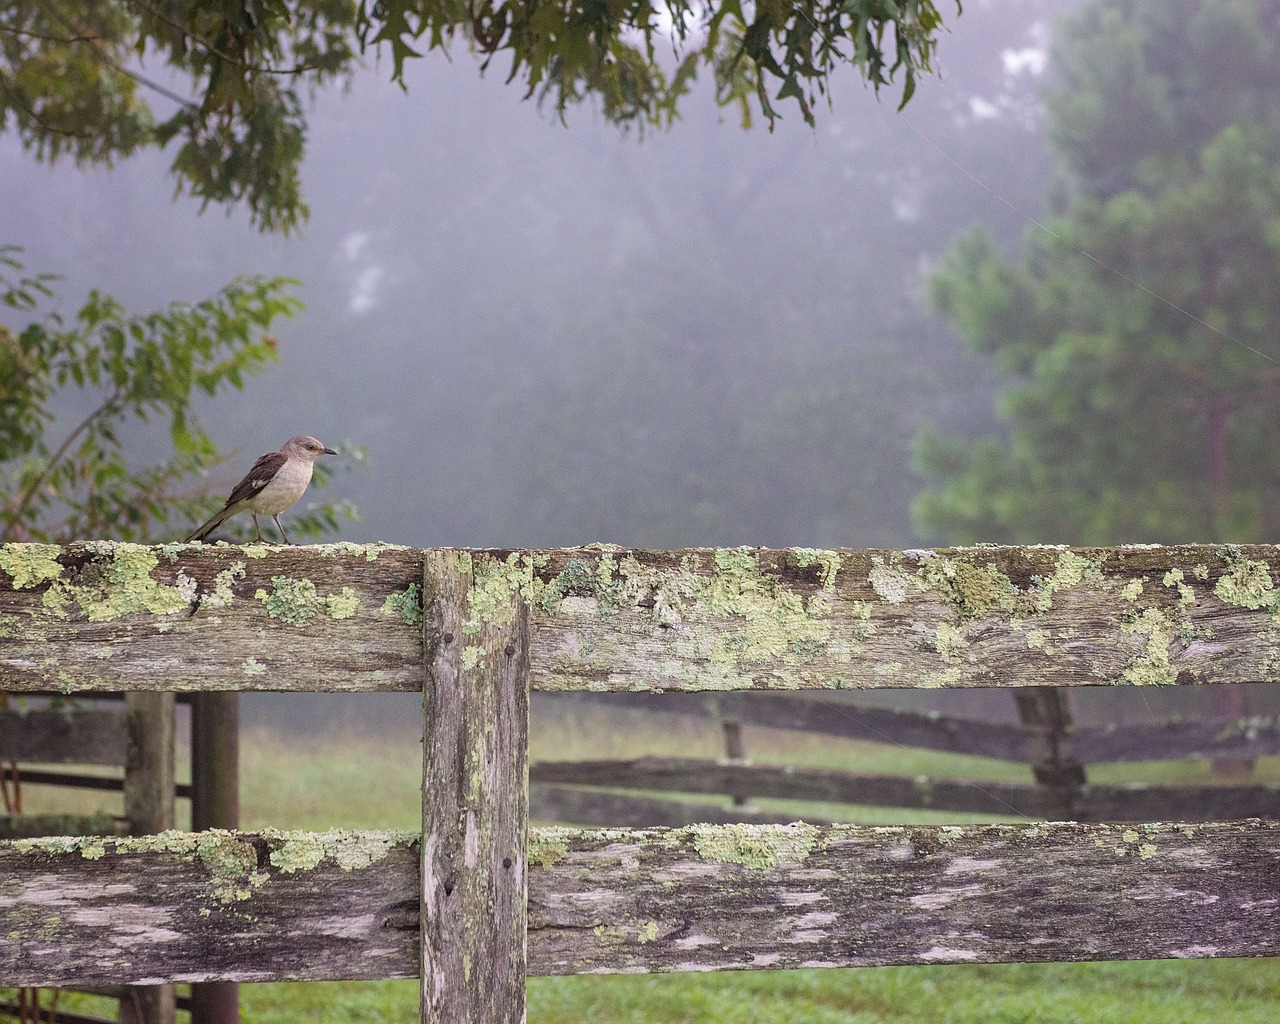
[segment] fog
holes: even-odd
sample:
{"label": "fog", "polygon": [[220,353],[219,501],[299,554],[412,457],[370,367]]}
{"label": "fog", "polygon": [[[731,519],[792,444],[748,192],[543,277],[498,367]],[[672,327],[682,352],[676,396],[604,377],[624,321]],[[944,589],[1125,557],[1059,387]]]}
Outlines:
{"label": "fog", "polygon": [[[278,327],[280,363],[237,392],[204,403],[200,419],[231,457],[208,482],[221,491],[260,453],[298,432],[367,446],[368,461],[338,470],[324,497],[353,499],[363,516],[342,537],[417,545],[544,546],[599,542],[664,547],[721,544],[892,546],[921,541],[911,526],[911,440],[922,427],[973,434],[991,428],[994,377],[926,308],[923,279],[955,234],[979,222],[1012,247],[1039,212],[1051,173],[1037,106],[1050,18],[1074,6],[1065,2],[974,1],[940,39],[940,77],[925,81],[902,115],[896,88],[877,98],[851,68],[832,82],[833,100],[810,129],[788,103],[781,122],[746,129],[697,90],[673,129],[626,135],[585,107],[560,121],[462,52],[415,62],[403,93],[375,60],[348,88],[315,96],[303,179],[312,216],[295,238],[260,236],[245,216],[174,198],[165,154],[149,153],[104,171],[39,165],[9,136],[0,141],[0,177],[6,182],[0,241],[23,246],[29,270],[61,273],[60,304],[71,311],[91,286],[113,293],[134,311],[210,294],[238,273],[297,277],[306,312]],[[137,437],[138,452],[164,451],[162,423]]]}

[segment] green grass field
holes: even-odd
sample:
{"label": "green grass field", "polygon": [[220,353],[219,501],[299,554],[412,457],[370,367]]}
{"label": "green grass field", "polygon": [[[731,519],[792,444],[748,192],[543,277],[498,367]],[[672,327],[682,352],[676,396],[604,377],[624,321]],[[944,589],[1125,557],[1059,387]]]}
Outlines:
{"label": "green grass field", "polygon": [[[1071,1022],[1170,1024],[1212,1021],[1246,1024],[1276,1021],[1280,1004],[1280,959],[1132,963],[926,967],[646,976],[597,976],[529,980],[529,1024],[655,1024],[675,1021],[690,1024],[876,1024],[907,1021],[946,1024],[1067,1024]],[[420,746],[413,734],[375,738],[355,730],[323,737],[288,738],[262,731],[246,731],[242,744],[242,815],[244,828],[420,828]],[[542,707],[534,714],[532,756],[558,759],[655,754],[717,757],[723,739],[715,723]],[[747,752],[759,761],[983,779],[1028,779],[1028,769],[1004,763],[750,728],[745,731]],[[243,1017],[251,1022],[304,1021],[328,1024],[417,1020],[417,982],[242,985]],[[1098,779],[1191,782],[1213,780],[1207,762],[1189,761],[1171,765],[1111,766],[1090,775]],[[818,812],[869,823],[960,820],[957,815],[832,806]],[[69,808],[66,793],[28,786],[27,809]],[[1258,761],[1255,781],[1280,778],[1280,758]],[[73,1004],[101,1014],[109,1004],[80,999]],[[88,794],[80,809],[100,808],[102,799]]]}

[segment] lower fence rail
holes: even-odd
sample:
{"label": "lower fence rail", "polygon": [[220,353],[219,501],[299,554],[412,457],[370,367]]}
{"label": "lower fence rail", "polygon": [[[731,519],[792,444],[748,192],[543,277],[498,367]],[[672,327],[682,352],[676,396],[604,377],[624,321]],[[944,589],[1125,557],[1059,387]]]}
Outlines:
{"label": "lower fence rail", "polygon": [[[1236,822],[1122,825],[1067,823],[946,826],[707,825],[668,829],[531,829],[528,844],[528,972],[532,974],[826,967],[955,962],[982,963],[1280,955],[1280,823],[1246,819]],[[12,840],[0,843],[0,974],[9,984],[37,986],[202,981],[265,981],[405,978],[419,975],[420,836],[387,832],[214,832],[144,837]]]}

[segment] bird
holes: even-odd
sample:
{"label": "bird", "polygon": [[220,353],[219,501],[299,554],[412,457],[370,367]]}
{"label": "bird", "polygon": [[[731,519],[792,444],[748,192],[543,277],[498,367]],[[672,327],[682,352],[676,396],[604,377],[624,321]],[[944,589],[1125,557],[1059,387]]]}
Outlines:
{"label": "bird", "polygon": [[222,509],[185,539],[187,543],[205,538],[229,518],[246,510],[252,515],[257,541],[263,542],[258,522],[258,515],[271,515],[286,544],[291,544],[278,518],[279,514],[294,504],[304,493],[311,480],[314,462],[321,456],[338,454],[313,437],[308,435],[298,435],[289,439],[279,450],[267,452],[258,458],[243,479],[233,488]]}

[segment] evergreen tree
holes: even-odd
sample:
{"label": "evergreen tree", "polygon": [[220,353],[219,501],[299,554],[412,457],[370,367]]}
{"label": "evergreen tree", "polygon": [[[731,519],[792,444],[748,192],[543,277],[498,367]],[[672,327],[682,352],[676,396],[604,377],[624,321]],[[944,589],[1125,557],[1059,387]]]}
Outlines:
{"label": "evergreen tree", "polygon": [[1053,58],[1058,86],[1047,99],[1050,132],[1062,169],[1054,200],[1056,215],[1032,231],[1020,259],[1005,258],[981,231],[956,242],[932,282],[933,298],[957,330],[1011,379],[999,402],[1009,430],[1002,436],[962,442],[925,435],[918,448],[919,466],[939,482],[915,503],[921,530],[957,541],[1057,541],[1083,543],[1257,540],[1280,532],[1280,245],[1280,1],[1258,0],[1214,4],[1191,0],[1092,0],[1060,27]]}

